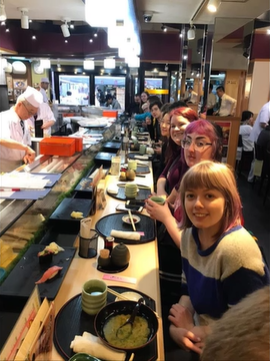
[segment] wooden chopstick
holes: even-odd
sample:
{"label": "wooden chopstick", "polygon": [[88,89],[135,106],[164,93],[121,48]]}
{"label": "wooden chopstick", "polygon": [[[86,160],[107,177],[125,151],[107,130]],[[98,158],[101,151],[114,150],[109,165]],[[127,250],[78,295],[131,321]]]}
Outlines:
{"label": "wooden chopstick", "polygon": [[131,211],[132,210],[128,210],[129,217],[132,225],[133,231],[136,232],[136,228],[134,223]]}
{"label": "wooden chopstick", "polygon": [[[125,296],[120,293],[119,293],[108,287],[107,286],[107,291],[120,299],[125,300],[131,301],[130,300],[129,298]],[[156,312],[153,310],[152,310],[155,314],[157,317],[158,318],[160,317],[157,312]]]}

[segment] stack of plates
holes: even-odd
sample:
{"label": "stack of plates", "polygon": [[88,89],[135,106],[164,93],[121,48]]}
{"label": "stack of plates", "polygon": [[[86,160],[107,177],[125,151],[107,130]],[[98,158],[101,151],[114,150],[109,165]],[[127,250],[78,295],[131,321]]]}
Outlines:
{"label": "stack of plates", "polygon": [[133,184],[135,183],[131,184],[126,184],[125,187],[125,196],[128,198],[136,198],[138,190],[137,184]]}

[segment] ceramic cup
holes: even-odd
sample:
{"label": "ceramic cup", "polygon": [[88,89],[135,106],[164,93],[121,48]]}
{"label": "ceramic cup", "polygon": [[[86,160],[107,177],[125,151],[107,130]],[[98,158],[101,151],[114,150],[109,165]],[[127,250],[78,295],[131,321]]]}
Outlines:
{"label": "ceramic cup", "polygon": [[107,287],[106,283],[101,280],[96,279],[92,279],[84,283],[82,291],[82,303],[81,303],[83,311],[90,315],[94,315],[98,313],[100,309],[104,307],[106,305],[107,301]]}
{"label": "ceramic cup", "polygon": [[150,199],[158,204],[163,205],[164,205],[165,201],[165,199],[161,197],[157,196],[154,196],[150,197]]}
{"label": "ceramic cup", "polygon": [[146,152],[146,145],[142,144],[141,144],[139,149],[139,153],[142,155],[144,155]]}
{"label": "ceramic cup", "polygon": [[128,170],[136,170],[137,168],[137,162],[138,161],[134,160],[130,159],[132,160],[128,160]]}

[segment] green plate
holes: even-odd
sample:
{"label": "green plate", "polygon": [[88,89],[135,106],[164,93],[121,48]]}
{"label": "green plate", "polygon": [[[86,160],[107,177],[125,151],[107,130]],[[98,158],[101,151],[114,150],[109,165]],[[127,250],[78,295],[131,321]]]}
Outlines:
{"label": "green plate", "polygon": [[85,353],[76,353],[76,354],[72,356],[69,360],[70,361],[101,361],[98,359],[97,358]]}

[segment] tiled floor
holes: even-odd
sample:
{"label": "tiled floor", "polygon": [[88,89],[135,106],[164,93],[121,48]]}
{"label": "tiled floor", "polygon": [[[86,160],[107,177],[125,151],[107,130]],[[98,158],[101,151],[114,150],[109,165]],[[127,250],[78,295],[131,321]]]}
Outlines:
{"label": "tiled floor", "polygon": [[258,238],[259,244],[263,249],[263,251],[269,267],[270,265],[270,201],[269,194],[266,200],[265,205],[263,205],[263,191],[259,196],[258,192],[259,186],[259,181],[257,181],[253,187],[251,183],[248,183],[245,176],[242,175],[237,178],[238,187],[241,198],[243,205],[243,214],[245,223],[244,224],[245,228],[253,232],[254,235]]}

